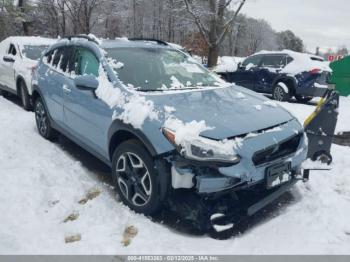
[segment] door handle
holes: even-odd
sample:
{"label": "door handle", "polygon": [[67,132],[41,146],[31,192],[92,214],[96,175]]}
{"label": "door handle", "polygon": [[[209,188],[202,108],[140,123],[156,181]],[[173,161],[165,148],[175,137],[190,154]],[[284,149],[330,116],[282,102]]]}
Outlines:
{"label": "door handle", "polygon": [[63,88],[63,92],[68,93],[72,92],[71,91],[71,90],[68,86],[64,85]]}

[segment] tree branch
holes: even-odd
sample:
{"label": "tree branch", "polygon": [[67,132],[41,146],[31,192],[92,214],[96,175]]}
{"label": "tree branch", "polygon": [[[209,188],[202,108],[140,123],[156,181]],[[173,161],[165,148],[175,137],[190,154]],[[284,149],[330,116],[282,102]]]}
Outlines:
{"label": "tree branch", "polygon": [[196,24],[201,34],[206,42],[209,46],[212,46],[212,43],[210,43],[208,33],[209,35],[209,30],[205,28],[205,27],[201,21],[198,15],[196,15],[196,14],[192,8],[191,5],[188,0],[184,0],[186,7],[187,10],[189,14],[193,17]]}
{"label": "tree branch", "polygon": [[246,1],[247,0],[242,0],[239,5],[239,6],[232,17],[225,23],[223,30],[221,34],[218,38],[215,44],[217,45],[220,44],[223,39],[227,33],[229,28],[236,19],[241,10],[244,5]]}

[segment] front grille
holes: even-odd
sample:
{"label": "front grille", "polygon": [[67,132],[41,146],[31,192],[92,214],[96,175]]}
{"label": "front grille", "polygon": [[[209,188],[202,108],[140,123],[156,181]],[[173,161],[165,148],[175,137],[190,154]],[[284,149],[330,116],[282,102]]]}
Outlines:
{"label": "front grille", "polygon": [[276,144],[263,150],[256,152],[253,156],[252,160],[255,165],[261,165],[275,160],[281,158],[285,157],[292,154],[296,152],[299,146],[301,138],[302,138],[302,134],[298,134],[298,135],[292,137],[278,144]]}

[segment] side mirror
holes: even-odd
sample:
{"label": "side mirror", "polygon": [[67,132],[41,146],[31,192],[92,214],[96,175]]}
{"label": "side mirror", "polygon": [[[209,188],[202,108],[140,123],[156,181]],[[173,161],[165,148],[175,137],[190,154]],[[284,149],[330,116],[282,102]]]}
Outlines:
{"label": "side mirror", "polygon": [[241,70],[245,70],[245,66],[242,65],[242,62],[239,62],[237,66],[238,69]]}
{"label": "side mirror", "polygon": [[87,90],[94,91],[98,88],[99,84],[99,83],[95,76],[91,75],[84,75],[82,76],[77,76],[74,80],[75,85],[78,89],[83,90]]}
{"label": "side mirror", "polygon": [[4,56],[3,59],[4,62],[8,62],[13,63],[15,62],[15,59],[13,57],[9,56]]}

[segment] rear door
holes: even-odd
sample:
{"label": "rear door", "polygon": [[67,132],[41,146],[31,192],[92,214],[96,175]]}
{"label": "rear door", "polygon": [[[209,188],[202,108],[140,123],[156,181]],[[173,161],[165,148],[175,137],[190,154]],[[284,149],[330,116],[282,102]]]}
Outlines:
{"label": "rear door", "polygon": [[285,67],[286,63],[286,55],[280,54],[270,54],[268,55],[264,55],[261,60],[257,74],[257,80],[254,87],[254,90],[258,92],[270,93],[272,92],[274,80],[279,76],[281,70]]}
{"label": "rear door", "polygon": [[[107,147],[107,131],[112,118],[112,111],[107,104],[97,98],[95,94],[90,90],[85,90],[76,87],[74,83],[64,90],[64,119],[66,127],[69,131],[86,145],[104,157],[108,157],[106,149]],[[76,47],[73,58],[73,65],[70,70],[74,71],[77,76],[86,75],[92,75],[98,78],[100,63],[98,59],[90,49],[83,47]]]}
{"label": "rear door", "polygon": [[73,53],[73,47],[69,46],[64,46],[56,49],[52,51],[45,55],[44,60],[46,60],[47,66],[45,72],[40,72],[46,76],[39,79],[39,84],[41,88],[45,94],[45,101],[49,111],[50,115],[57,124],[62,127],[64,126],[63,115],[63,91],[65,88],[73,85],[73,81],[72,77],[68,74],[67,69],[68,71],[69,60]]}
{"label": "rear door", "polygon": [[257,80],[257,74],[258,66],[260,63],[262,56],[260,55],[256,55],[254,56],[248,57],[247,59],[243,61],[242,65],[240,66],[236,72],[232,73],[230,81],[236,84],[250,89],[254,89],[254,85]]}

